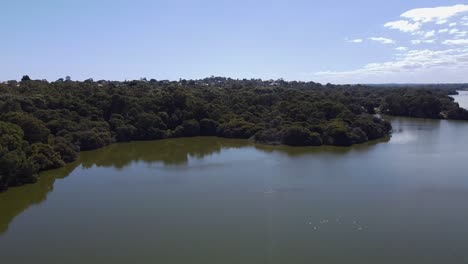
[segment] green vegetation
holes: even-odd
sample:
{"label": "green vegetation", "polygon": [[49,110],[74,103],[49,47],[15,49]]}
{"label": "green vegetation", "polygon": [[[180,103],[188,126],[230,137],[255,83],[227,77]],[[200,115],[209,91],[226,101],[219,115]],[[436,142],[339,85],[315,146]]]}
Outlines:
{"label": "green vegetation", "polygon": [[468,112],[452,101],[448,95],[454,93],[457,87],[424,87],[420,88],[322,85],[311,82],[298,82],[250,80],[238,80],[216,77],[200,80],[160,81],[143,79],[138,81],[116,82],[87,80],[83,82],[75,82],[68,78],[49,83],[24,76],[21,82],[11,81],[0,84],[0,188],[34,182],[39,171],[60,167],[65,163],[75,161],[80,150],[92,150],[117,142],[137,140],[152,140],[179,137],[208,136],[251,139],[259,143],[298,146],[312,146],[327,145],[348,146],[384,137],[390,133],[391,127],[388,122],[374,114],[378,113],[415,117],[460,119],[468,120]]}

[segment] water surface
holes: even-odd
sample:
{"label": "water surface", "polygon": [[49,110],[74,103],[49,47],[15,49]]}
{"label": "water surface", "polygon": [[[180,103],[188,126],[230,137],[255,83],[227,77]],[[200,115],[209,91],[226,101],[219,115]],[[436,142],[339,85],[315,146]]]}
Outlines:
{"label": "water surface", "polygon": [[99,150],[82,153],[79,160],[60,169],[43,173],[39,183],[9,190],[0,194],[0,258],[2,263],[184,263],[357,263],[362,264],[389,263],[468,263],[468,176],[466,167],[468,159],[468,122],[396,118],[392,120],[394,133],[391,139],[347,148],[327,147],[306,148],[254,145],[247,141],[215,138],[195,138],[116,144]]}
{"label": "water surface", "polygon": [[455,100],[455,101],[459,103],[460,107],[467,109],[468,109],[468,91],[458,91],[459,94],[457,95],[452,96]]}

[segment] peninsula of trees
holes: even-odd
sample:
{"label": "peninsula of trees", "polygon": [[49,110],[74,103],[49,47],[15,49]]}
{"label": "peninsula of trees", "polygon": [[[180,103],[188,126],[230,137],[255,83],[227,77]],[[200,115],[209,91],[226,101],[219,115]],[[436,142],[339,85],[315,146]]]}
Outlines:
{"label": "peninsula of trees", "polygon": [[34,182],[39,171],[56,168],[76,159],[80,150],[92,150],[117,142],[136,140],[153,140],[178,137],[209,136],[250,139],[264,144],[284,144],[294,146],[312,146],[327,145],[348,146],[388,136],[392,125],[376,114],[382,114],[423,118],[442,118],[468,120],[468,112],[457,105],[449,95],[466,86],[426,86],[422,87],[386,86],[349,86],[323,85],[312,82],[289,82],[282,80],[261,81],[257,79],[243,80],[215,77],[197,80],[161,81],[144,79],[124,82],[87,80],[83,82],[73,81],[68,78],[50,82],[43,80],[31,80],[27,75],[20,82],[10,81],[0,84],[0,191],[11,186]]}

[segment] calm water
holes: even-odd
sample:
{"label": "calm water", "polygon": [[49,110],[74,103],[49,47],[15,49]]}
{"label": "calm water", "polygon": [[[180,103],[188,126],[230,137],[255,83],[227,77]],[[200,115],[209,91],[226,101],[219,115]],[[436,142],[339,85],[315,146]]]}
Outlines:
{"label": "calm water", "polygon": [[392,263],[468,263],[468,123],[397,118],[392,121],[395,132],[390,140],[346,148],[295,148],[252,145],[248,141],[213,138],[197,138],[118,144],[95,151],[83,153],[78,161],[61,169],[44,173],[38,184],[12,189],[0,195],[0,262],[9,264],[24,263],[182,263],[243,263],[356,263],[361,264]]}
{"label": "calm water", "polygon": [[451,96],[457,100],[455,101],[459,103],[460,107],[467,109],[468,109],[468,91],[458,91],[459,95]]}

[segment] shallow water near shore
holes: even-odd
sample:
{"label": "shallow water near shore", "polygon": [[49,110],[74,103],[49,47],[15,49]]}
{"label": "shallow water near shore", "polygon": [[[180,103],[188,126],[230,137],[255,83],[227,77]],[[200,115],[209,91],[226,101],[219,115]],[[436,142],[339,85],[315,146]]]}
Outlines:
{"label": "shallow water near shore", "polygon": [[398,118],[392,118],[393,136],[389,139],[346,148],[334,147],[294,147],[256,145],[247,141],[216,138],[188,138],[116,144],[99,150],[81,153],[79,160],[60,169],[43,173],[38,183],[8,190],[0,195],[0,254],[2,263],[250,263],[461,263],[468,262],[468,178],[466,167],[468,156],[468,122]]}

